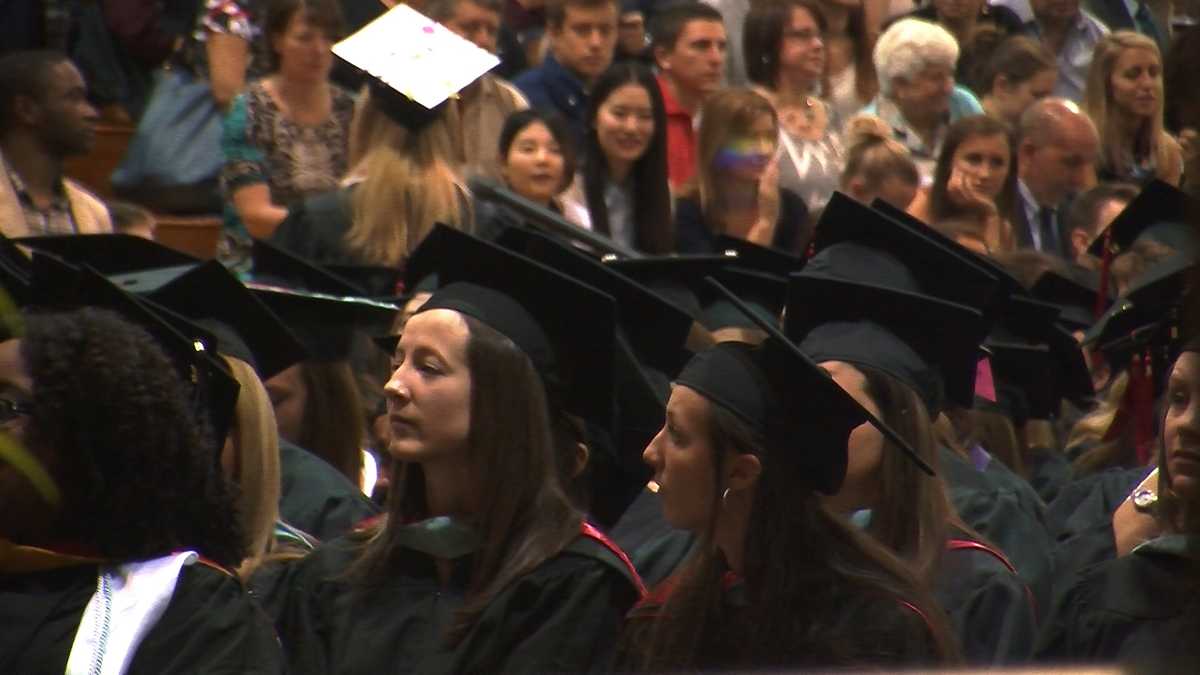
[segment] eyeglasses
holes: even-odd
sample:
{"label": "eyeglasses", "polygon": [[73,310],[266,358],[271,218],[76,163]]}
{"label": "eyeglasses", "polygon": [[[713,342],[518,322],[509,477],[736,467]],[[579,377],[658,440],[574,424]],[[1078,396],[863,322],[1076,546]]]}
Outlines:
{"label": "eyeglasses", "polygon": [[0,397],[0,423],[6,423],[20,416],[24,416],[32,414],[33,408],[30,404]]}

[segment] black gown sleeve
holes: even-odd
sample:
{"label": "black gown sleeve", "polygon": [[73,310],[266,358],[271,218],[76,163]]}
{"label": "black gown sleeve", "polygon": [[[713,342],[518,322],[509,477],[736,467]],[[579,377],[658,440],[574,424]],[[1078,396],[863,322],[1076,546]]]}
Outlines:
{"label": "black gown sleeve", "polygon": [[330,540],[342,535],[364,520],[380,513],[379,508],[367,499],[357,487],[321,458],[280,438],[281,482],[280,518],[323,541]]}
{"label": "black gown sleeve", "polygon": [[140,645],[127,671],[131,675],[158,675],[202,673],[214,675],[270,675],[284,672],[282,651],[268,618],[252,600],[235,577],[200,562],[183,568],[173,596],[165,612]]}
{"label": "black gown sleeve", "polygon": [[1014,665],[1027,662],[1031,656],[1037,633],[1036,617],[1031,594],[1026,585],[991,552],[964,546],[947,550],[943,557],[934,586],[935,597],[946,610],[959,638],[966,663],[973,666]]}

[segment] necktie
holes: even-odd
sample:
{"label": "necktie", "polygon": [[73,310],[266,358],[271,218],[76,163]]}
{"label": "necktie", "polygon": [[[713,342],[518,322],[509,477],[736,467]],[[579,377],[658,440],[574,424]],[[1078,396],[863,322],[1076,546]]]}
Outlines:
{"label": "necktie", "polygon": [[1054,255],[1061,255],[1054,226],[1055,210],[1049,207],[1043,207],[1039,213],[1039,221],[1040,249],[1042,252]]}
{"label": "necktie", "polygon": [[1137,10],[1133,18],[1138,32],[1152,39],[1157,43],[1161,43],[1161,37],[1150,11],[1144,2],[1137,2]]}

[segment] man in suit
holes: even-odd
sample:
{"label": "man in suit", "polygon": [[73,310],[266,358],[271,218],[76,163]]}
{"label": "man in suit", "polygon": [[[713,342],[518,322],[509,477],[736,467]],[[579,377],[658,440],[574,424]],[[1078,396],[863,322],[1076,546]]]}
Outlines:
{"label": "man in suit", "polygon": [[1085,0],[1085,9],[1106,24],[1111,31],[1130,30],[1147,36],[1155,41],[1164,57],[1169,47],[1169,33],[1166,26],[1147,0]]}
{"label": "man in suit", "polygon": [[1095,164],[1099,154],[1099,139],[1095,126],[1088,116],[1072,101],[1059,98],[1046,98],[1031,105],[1021,117],[1017,158],[1018,176],[1018,202],[1014,217],[1014,226],[1019,246],[1069,259],[1072,255],[1065,224],[1066,208],[1071,197],[1095,184]]}

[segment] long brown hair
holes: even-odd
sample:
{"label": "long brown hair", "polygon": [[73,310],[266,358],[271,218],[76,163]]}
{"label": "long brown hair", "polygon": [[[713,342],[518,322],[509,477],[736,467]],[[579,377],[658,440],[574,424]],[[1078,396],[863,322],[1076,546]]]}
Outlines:
{"label": "long brown hair", "polygon": [[372,100],[368,89],[363,89],[350,130],[348,178],[362,178],[351,198],[352,225],[344,239],[348,249],[365,264],[399,267],[437,222],[466,229],[472,217],[461,208],[466,190],[451,166],[460,162],[460,143],[456,143],[451,130],[458,128],[457,109],[449,105],[434,121],[415,133],[394,121]]}
{"label": "long brown hair", "polygon": [[[817,0],[777,0],[772,2],[752,4],[743,27],[743,43],[744,61],[749,81],[770,91],[775,91],[780,73],[779,57],[784,35],[790,23],[793,10],[799,9],[808,12],[823,37],[827,30],[827,22]],[[831,91],[828,58],[819,82],[820,90],[828,99]],[[813,91],[814,96],[819,92]]]}
{"label": "long brown hair", "polygon": [[[710,404],[706,432],[716,466],[712,503],[720,505],[719,478],[726,453],[758,454],[763,468],[753,499],[745,541],[745,582],[749,607],[735,615],[722,603],[725,560],[713,541],[717,517],[716,508],[694,554],[666,584],[671,590],[660,613],[649,626],[633,625],[626,639],[633,666],[647,671],[880,664],[899,665],[905,651],[932,643],[933,660],[943,662],[957,658],[956,646],[943,616],[902,562],[874,541],[822,507],[814,492],[804,490],[803,464],[796,455],[817,450],[793,448],[764,449],[763,441],[751,428],[724,407]],[[904,618],[903,604],[919,609],[927,621],[917,619],[872,632],[877,626],[854,626],[854,631],[839,623],[848,605],[861,601],[886,603],[894,599],[898,615]],[[879,611],[870,616],[884,622],[895,618]]]}
{"label": "long brown hair", "polygon": [[[528,357],[509,338],[473,318],[464,316],[469,333],[466,351],[471,384],[467,461],[478,480],[479,509],[473,524],[483,543],[476,556],[465,602],[447,636],[451,646],[462,639],[495,596],[510,583],[556,555],[580,533],[582,517],[565,496],[555,474],[556,460],[546,396],[541,378]],[[387,518],[382,525],[360,532],[356,539],[367,540],[349,575],[366,588],[387,581],[400,548],[397,534],[401,525],[429,517],[423,471],[419,464],[395,464]]]}
{"label": "long brown hair", "polygon": [[1016,143],[1011,130],[1006,124],[989,116],[980,114],[961,118],[949,126],[936,166],[930,193],[930,213],[932,221],[936,222],[962,215],[964,211],[950,201],[946,188],[953,170],[954,158],[959,146],[971,138],[999,136],[1003,138],[1009,150],[1009,170],[995,203],[1001,218],[1010,220],[1017,190]]}
{"label": "long brown hair", "polygon": [[731,137],[747,133],[758,119],[765,115],[769,115],[778,130],[778,117],[774,108],[766,98],[748,88],[735,88],[718,91],[706,101],[702,109],[697,144],[697,167],[694,182],[684,188],[683,193],[687,196],[698,197],[703,211],[707,213],[719,192],[718,180],[713,167],[716,154]]}
{"label": "long brown hair", "polygon": [[1165,179],[1164,173],[1170,162],[1172,144],[1165,140],[1163,113],[1164,90],[1161,69],[1158,81],[1159,112],[1139,126],[1131,146],[1127,144],[1128,138],[1119,125],[1119,112],[1113,109],[1111,90],[1111,78],[1121,54],[1134,48],[1152,52],[1162,66],[1162,55],[1153,39],[1132,31],[1122,30],[1107,35],[1094,48],[1093,56],[1085,87],[1083,107],[1096,126],[1102,141],[1102,163],[1117,175],[1128,175],[1136,162],[1143,158],[1154,158],[1156,174]]}
{"label": "long brown hair", "polygon": [[299,364],[300,374],[306,393],[306,398],[297,445],[321,457],[356,485],[361,482],[362,460],[361,452],[366,434],[362,400],[357,379],[349,363],[345,361],[322,362],[318,361],[307,361]]}

